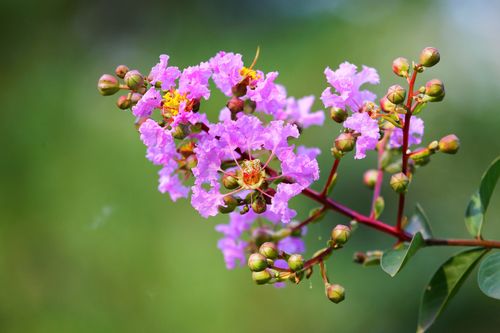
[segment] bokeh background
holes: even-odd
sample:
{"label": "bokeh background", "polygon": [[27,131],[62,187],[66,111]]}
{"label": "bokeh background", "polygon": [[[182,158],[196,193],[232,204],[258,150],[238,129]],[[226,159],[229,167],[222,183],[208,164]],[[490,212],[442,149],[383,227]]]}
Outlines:
{"label": "bokeh background", "polygon": [[[224,215],[204,221],[184,200],[174,205],[156,190],[158,169],[144,158],[145,151],[132,125],[132,116],[115,108],[115,97],[102,98],[96,91],[97,77],[123,63],[147,73],[161,52],[170,54],[172,63],[182,67],[206,60],[220,50],[238,51],[250,62],[257,45],[261,45],[260,69],[277,70],[290,95],[320,94],[326,85],[322,70],[327,66],[336,67],[345,60],[378,68],[383,84],[373,89],[380,94],[390,85],[401,81],[391,73],[390,63],[397,55],[415,59],[424,46],[438,46],[442,55],[441,63],[421,76],[419,83],[437,76],[446,83],[447,95],[444,102],[431,105],[422,115],[426,122],[425,142],[456,132],[463,142],[458,156],[436,155],[430,165],[417,173],[409,195],[409,211],[418,200],[431,218],[436,236],[468,237],[463,222],[464,207],[489,162],[500,153],[500,42],[500,3],[492,1],[288,1],[158,1],[145,4],[134,1],[4,1],[0,2],[2,100],[0,178],[0,332],[303,332],[413,332],[421,293],[434,271],[456,248],[423,249],[395,279],[375,267],[363,268],[350,262],[353,251],[389,248],[393,239],[361,227],[351,242],[328,263],[331,278],[347,288],[347,301],[337,306],[326,300],[319,277],[284,289],[254,286],[246,268],[227,272],[216,244],[215,224],[226,221]],[[494,332],[500,327],[500,303],[483,295],[476,285],[474,273],[434,327],[433,332]],[[357,163],[349,155],[342,164],[334,198],[366,213],[371,193],[361,185],[361,173],[375,162],[373,156]],[[304,132],[303,143],[323,148],[320,163],[325,170],[330,166],[329,146],[340,126],[329,122],[326,126]],[[321,223],[309,228],[309,255],[321,245],[333,224],[349,222],[341,216],[332,214]],[[491,202],[486,231],[488,237],[500,239],[500,195],[498,190]],[[395,195],[384,187],[387,208],[382,218],[393,223]],[[218,93],[206,106],[213,117],[225,100]],[[302,217],[314,206],[305,198],[295,202]]]}

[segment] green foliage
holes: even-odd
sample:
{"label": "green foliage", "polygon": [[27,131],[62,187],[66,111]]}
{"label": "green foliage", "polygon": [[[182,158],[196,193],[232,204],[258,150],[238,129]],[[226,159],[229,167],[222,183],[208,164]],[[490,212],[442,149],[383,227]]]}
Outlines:
{"label": "green foliage", "polygon": [[432,231],[430,227],[429,220],[424,211],[422,207],[417,203],[414,215],[410,219],[405,229],[408,232],[414,235],[418,232],[420,232],[423,238],[426,239],[432,238]]}
{"label": "green foliage", "polygon": [[478,284],[482,292],[488,296],[496,299],[500,299],[500,253],[498,252],[490,255],[481,262],[478,273]]}
{"label": "green foliage", "polygon": [[448,259],[436,272],[429,283],[426,287],[421,301],[419,315],[417,332],[425,332],[434,322],[444,309],[449,301],[456,293],[472,270],[486,252],[488,250],[481,248],[475,248],[457,254]]}
{"label": "green foliage", "polygon": [[383,255],[381,261],[381,268],[393,278],[403,267],[408,261],[419,249],[425,245],[424,239],[420,232],[417,232],[413,238],[410,244],[406,243],[401,244],[396,248],[386,251]]}
{"label": "green foliage", "polygon": [[500,157],[497,157],[490,165],[482,177],[479,190],[473,194],[466,210],[465,219],[466,226],[470,234],[474,237],[480,237],[484,220],[484,216],[488,207],[490,200],[499,177],[500,177]]}

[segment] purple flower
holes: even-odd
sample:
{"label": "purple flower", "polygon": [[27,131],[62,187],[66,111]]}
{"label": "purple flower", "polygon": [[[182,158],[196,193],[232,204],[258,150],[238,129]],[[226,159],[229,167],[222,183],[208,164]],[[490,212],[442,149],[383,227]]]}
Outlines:
{"label": "purple flower", "polygon": [[190,99],[199,99],[203,97],[204,99],[208,99],[210,95],[210,91],[208,87],[209,83],[208,82],[212,74],[212,71],[210,67],[208,62],[203,62],[196,66],[187,67],[182,73],[179,80],[179,86],[178,90],[181,94],[185,95]]}
{"label": "purple flower", "polygon": [[160,62],[153,67],[149,75],[149,79],[151,80],[151,84],[154,86],[157,82],[161,82],[161,88],[164,90],[168,90],[175,86],[175,80],[181,75],[180,70],[176,67],[168,67],[168,61],[170,56],[163,54],[159,56]]}
{"label": "purple flower", "polygon": [[366,157],[366,151],[375,149],[379,138],[379,132],[378,121],[372,118],[366,113],[355,113],[347,118],[345,122],[343,123],[344,127],[356,131],[359,135],[356,141],[356,150],[355,159],[361,159]]}
{"label": "purple flower", "polygon": [[332,71],[328,66],[325,70],[324,73],[329,84],[335,89],[337,93],[332,93],[330,87],[326,88],[321,95],[321,99],[326,107],[336,107],[344,109],[348,106],[353,112],[358,111],[363,105],[367,101],[373,102],[377,96],[368,90],[360,90],[360,88],[364,83],[379,84],[379,78],[376,69],[364,66],[361,72],[357,73],[357,66],[354,65],[347,62],[343,62],[336,71]]}
{"label": "purple flower", "polygon": [[227,96],[232,96],[232,87],[241,81],[242,79],[240,72],[244,65],[243,63],[241,54],[227,53],[221,50],[218,54],[209,60],[210,67],[213,72],[212,77],[218,89],[219,89]]}
{"label": "purple flower", "polygon": [[264,80],[258,81],[254,89],[248,89],[247,94],[248,98],[257,104],[256,110],[264,112],[268,114],[274,115],[284,108],[286,104],[286,91],[283,86],[275,84],[274,82],[278,75],[278,72],[271,72],[266,75]]}
{"label": "purple flower", "polygon": [[183,185],[176,173],[177,169],[177,161],[181,156],[177,153],[175,143],[171,133],[160,126],[153,119],[147,119],[139,129],[141,139],[147,148],[146,157],[154,164],[164,166],[159,172],[159,191],[163,193],[168,192],[172,200],[175,201],[181,197],[187,197],[189,192],[189,188]]}
{"label": "purple flower", "polygon": [[[412,116],[411,118],[409,132],[409,146],[413,145],[417,145],[421,143],[424,132],[424,123],[422,119]],[[390,148],[398,148],[402,146],[403,140],[403,130],[399,128],[394,128],[390,138]]]}
{"label": "purple flower", "polygon": [[[230,194],[235,195],[239,193],[245,197],[250,190],[270,199],[269,211],[280,216],[282,222],[289,222],[297,213],[288,207],[288,203],[291,198],[297,195],[319,177],[317,161],[306,154],[299,156],[292,151],[294,147],[288,144],[288,137],[298,138],[299,134],[295,125],[286,124],[282,121],[273,121],[265,127],[256,116],[241,115],[236,121],[228,119],[221,123],[210,126],[209,134],[201,139],[194,151],[198,160],[198,165],[192,170],[195,177],[195,184],[193,188],[192,205],[203,217],[213,216],[218,213],[218,206],[222,204],[223,197]],[[221,193],[220,188],[221,176],[230,170],[223,171],[221,166],[223,161],[233,161],[236,165],[235,169],[239,187],[229,193]],[[260,188],[264,181],[271,181],[275,178],[287,177],[292,183],[279,183],[276,188],[276,194],[272,197]],[[281,173],[271,177],[263,169],[275,158],[281,165]]]}
{"label": "purple flower", "polygon": [[283,251],[290,254],[302,253],[305,252],[305,244],[302,238],[298,237],[294,237],[290,236],[292,237],[287,237],[283,239],[278,242],[278,246],[279,250]]}
{"label": "purple flower", "polygon": [[321,110],[311,113],[311,109],[314,102],[315,97],[311,95],[300,98],[297,100],[293,97],[289,97],[286,101],[286,106],[283,110],[278,113],[276,118],[282,120],[286,120],[297,124],[303,128],[307,128],[313,125],[322,125],[324,121],[324,112]]}
{"label": "purple flower", "polygon": [[149,117],[155,108],[161,108],[161,100],[162,98],[159,92],[152,86],[142,97],[132,109],[133,114],[137,117]]}

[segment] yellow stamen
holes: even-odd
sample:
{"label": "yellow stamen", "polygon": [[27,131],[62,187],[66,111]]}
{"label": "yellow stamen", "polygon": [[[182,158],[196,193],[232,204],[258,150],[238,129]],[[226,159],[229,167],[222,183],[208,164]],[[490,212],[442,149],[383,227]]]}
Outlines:
{"label": "yellow stamen", "polygon": [[176,116],[178,113],[181,102],[185,101],[187,102],[188,100],[185,95],[180,94],[177,90],[172,90],[174,91],[168,91],[163,97],[164,102],[163,104],[163,108],[166,112],[166,114],[172,116]]}

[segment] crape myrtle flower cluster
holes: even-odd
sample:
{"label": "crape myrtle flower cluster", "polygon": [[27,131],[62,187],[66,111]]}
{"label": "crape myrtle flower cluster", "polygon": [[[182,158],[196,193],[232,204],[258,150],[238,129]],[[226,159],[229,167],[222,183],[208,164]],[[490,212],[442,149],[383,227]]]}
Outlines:
{"label": "crape myrtle flower cluster", "polygon": [[[428,47],[422,51],[418,62],[411,63],[403,57],[393,60],[392,71],[407,83],[408,89],[396,84],[389,87],[384,95],[378,97],[370,88],[381,81],[376,69],[344,62],[336,69],[326,68],[324,72],[326,80],[320,99],[324,107],[329,109],[330,118],[341,126],[332,133],[331,156],[333,163],[321,192],[314,191],[311,187],[319,179],[320,171],[316,158],[322,152],[316,147],[307,147],[296,144],[302,132],[312,126],[323,126],[325,119],[324,110],[313,111],[315,97],[310,95],[296,99],[287,95],[285,87],[278,82],[278,72],[264,73],[256,68],[259,49],[252,63],[245,63],[241,54],[221,51],[206,61],[183,69],[171,65],[169,55],[162,55],[147,75],[123,65],[116,67],[115,75],[105,74],[98,80],[98,90],[103,95],[113,95],[121,90],[126,93],[117,99],[117,106],[123,110],[130,110],[143,143],[146,147],[146,158],[159,167],[159,191],[170,195],[171,199],[189,198],[194,209],[204,218],[228,213],[230,223],[217,225],[215,229],[223,236],[218,243],[228,270],[247,264],[256,283],[283,286],[285,282],[299,283],[312,275],[314,266],[318,266],[327,298],[336,304],[344,300],[345,290],[341,285],[329,282],[325,262],[333,252],[343,248],[358,224],[363,224],[395,237],[398,243],[388,252],[376,250],[355,254],[354,261],[365,265],[381,262],[382,268],[392,275],[395,268],[384,265],[384,256],[392,251],[407,251],[410,240],[412,247],[417,237],[423,245],[472,245],[487,246],[481,238],[472,241],[433,239],[421,224],[415,228],[415,219],[406,217],[404,206],[407,191],[417,169],[427,165],[435,153],[455,154],[459,149],[459,139],[451,134],[422,146],[425,125],[420,113],[429,103],[442,101],[445,95],[444,84],[437,78],[420,87],[415,87],[417,75],[440,61],[440,55],[436,48]],[[373,150],[377,156],[377,167],[365,172],[362,180],[373,192],[370,214],[364,215],[342,205],[330,198],[340,161],[352,151],[355,159],[363,159]],[[325,245],[306,260],[304,239],[308,225],[323,219],[328,211],[335,211],[349,218],[351,223],[335,225]],[[398,209],[394,225],[378,221],[385,205],[381,190],[385,173],[390,174],[389,184],[399,198]],[[306,216],[289,205],[292,198],[303,195],[320,204]],[[227,97],[226,105],[217,112],[206,110],[205,103],[214,93],[213,87]],[[500,243],[489,242],[489,247],[500,247]],[[398,257],[404,259],[406,252]]]}

